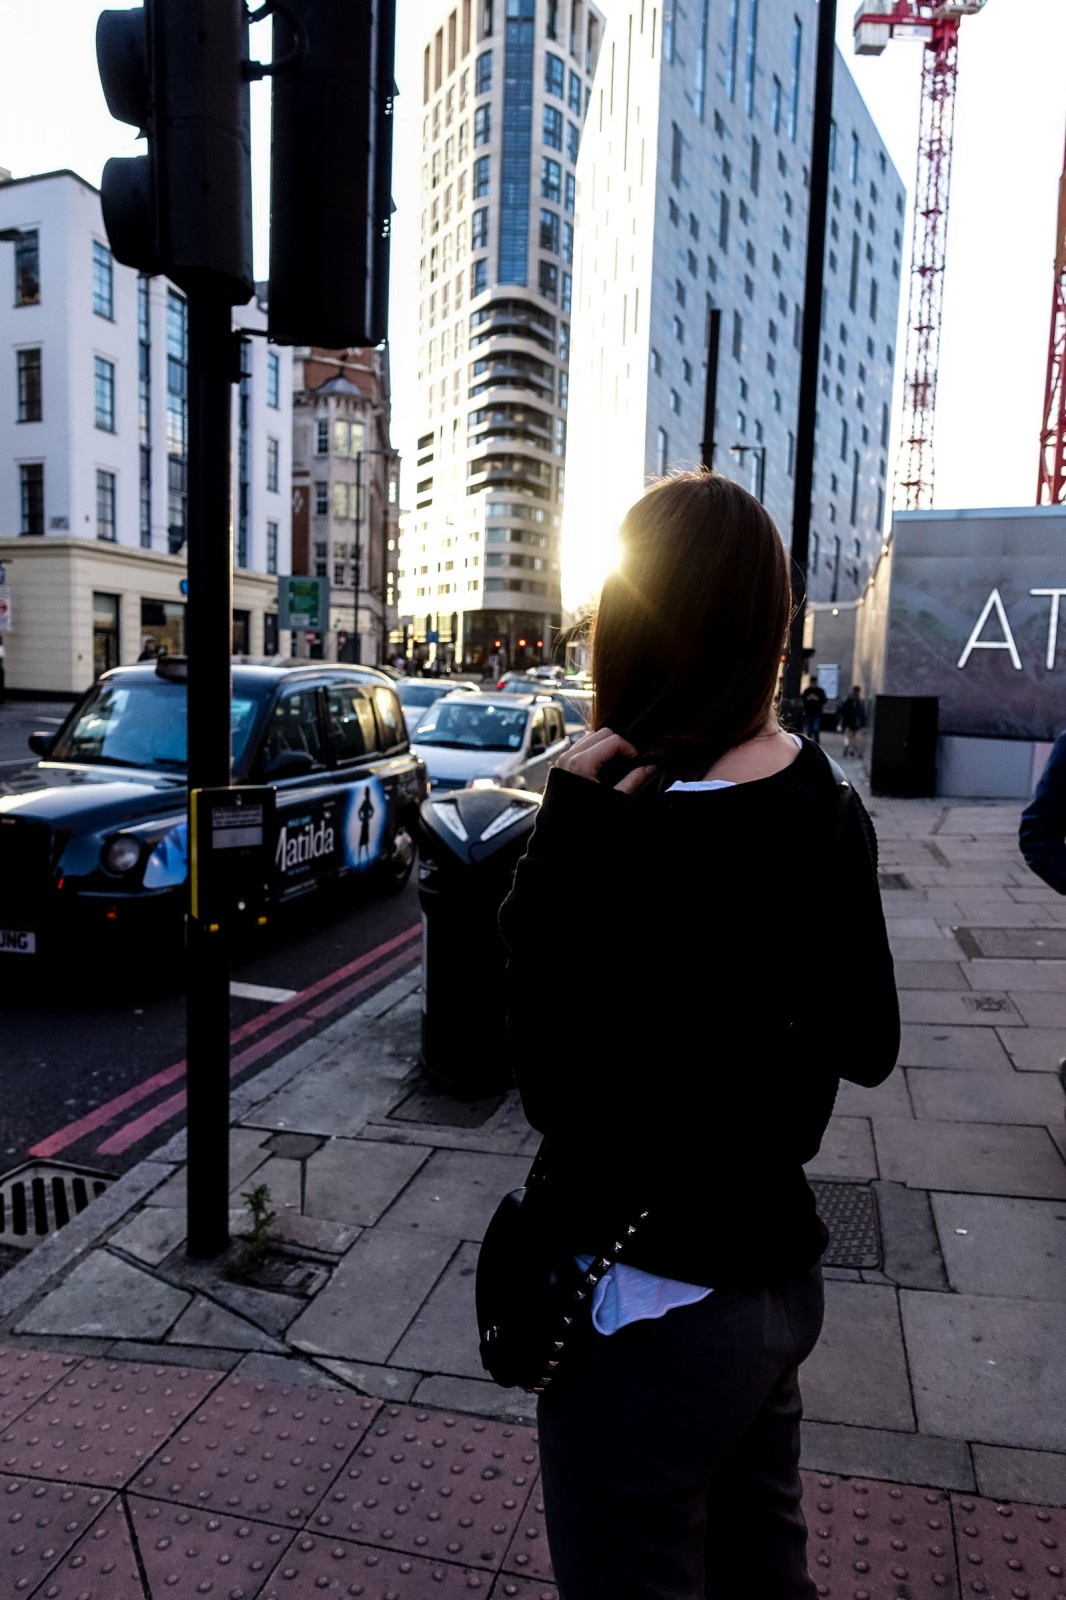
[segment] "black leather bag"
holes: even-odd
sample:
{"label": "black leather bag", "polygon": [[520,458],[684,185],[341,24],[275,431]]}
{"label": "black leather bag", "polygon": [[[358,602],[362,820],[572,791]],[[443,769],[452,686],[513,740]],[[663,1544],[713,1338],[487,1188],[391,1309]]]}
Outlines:
{"label": "black leather bag", "polygon": [[553,1244],[540,1204],[540,1180],[532,1175],[527,1185],[504,1196],[489,1223],[479,1251],[475,1279],[475,1297],[481,1362],[490,1377],[501,1387],[518,1387],[539,1395],[556,1379],[561,1369],[572,1369],[577,1351],[592,1333],[591,1302],[594,1286],[621,1254],[637,1227],[629,1226],[606,1254],[595,1259],[587,1272],[581,1269],[570,1252]]}

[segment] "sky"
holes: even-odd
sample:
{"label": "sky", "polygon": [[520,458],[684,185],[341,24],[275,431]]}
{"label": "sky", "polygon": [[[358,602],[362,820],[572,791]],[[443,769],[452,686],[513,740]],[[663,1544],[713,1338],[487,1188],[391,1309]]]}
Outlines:
{"label": "sky", "polygon": [[[935,435],[936,507],[1028,506],[1035,496],[1050,322],[1057,196],[1066,138],[1066,5],[1063,0],[989,0],[985,9],[961,24],[954,148]],[[108,155],[137,153],[133,131],[109,118],[95,67],[96,0],[0,0],[0,164],[18,177],[68,166],[96,185]],[[409,452],[416,431],[415,397],[418,207],[421,46],[429,0],[398,0],[396,139],[393,190],[396,206],[390,291],[394,445]],[[919,131],[920,45],[895,42],[879,57],[859,58],[852,53],[852,0],[838,0],[837,42],[911,196]],[[268,237],[269,86],[252,85],[255,275],[266,277]],[[904,280],[897,351],[897,418],[906,339],[907,284]],[[253,54],[269,55],[268,23],[252,29]],[[599,0],[609,16],[612,0]]]}

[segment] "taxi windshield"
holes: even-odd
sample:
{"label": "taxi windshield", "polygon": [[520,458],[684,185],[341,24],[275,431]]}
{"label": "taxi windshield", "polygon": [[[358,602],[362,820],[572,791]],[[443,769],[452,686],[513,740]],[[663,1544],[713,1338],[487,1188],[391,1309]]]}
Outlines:
{"label": "taxi windshield", "polygon": [[515,751],[520,749],[530,713],[525,707],[512,708],[477,703],[478,697],[464,695],[461,700],[437,700],[419,723],[413,738],[414,744],[496,751]]}
{"label": "taxi windshield", "polygon": [[[156,679],[137,683],[104,680],[95,687],[58,736],[49,756],[52,760],[144,768],[163,772],[184,773],[186,769],[187,737],[187,696],[185,683]],[[251,697],[234,696],[231,702],[232,762],[240,766],[260,703]]]}

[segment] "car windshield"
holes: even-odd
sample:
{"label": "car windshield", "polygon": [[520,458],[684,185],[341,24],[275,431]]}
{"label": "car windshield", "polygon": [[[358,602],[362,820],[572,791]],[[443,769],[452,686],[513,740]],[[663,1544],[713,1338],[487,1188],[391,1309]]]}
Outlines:
{"label": "car windshield", "polygon": [[567,725],[571,726],[579,724],[587,728],[590,724],[592,697],[579,694],[568,694],[564,692],[555,693],[556,699],[562,707]]}
{"label": "car windshield", "polygon": [[[158,679],[133,683],[105,680],[96,686],[69,723],[61,731],[49,755],[54,760],[134,767],[181,773],[186,769],[187,731],[186,684]],[[250,697],[234,696],[231,701],[232,746],[234,766],[241,764],[260,702]]]}
{"label": "car windshield", "polygon": [[440,685],[429,682],[408,680],[397,682],[395,686],[396,692],[402,704],[408,706],[425,707],[430,705],[448,691],[448,684]]}
{"label": "car windshield", "polygon": [[526,707],[504,707],[491,704],[477,704],[475,696],[464,696],[461,701],[438,700],[419,723],[413,739],[416,744],[506,752],[520,750],[530,713]]}

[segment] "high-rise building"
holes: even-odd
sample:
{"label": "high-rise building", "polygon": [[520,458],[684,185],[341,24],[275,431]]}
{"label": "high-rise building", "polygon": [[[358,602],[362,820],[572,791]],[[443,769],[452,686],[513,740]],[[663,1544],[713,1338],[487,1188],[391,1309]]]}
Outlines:
{"label": "high-rise building", "polygon": [[578,150],[600,49],[603,15],[584,0],[436,0],[426,36],[422,75],[418,432],[414,495],[401,520],[400,610],[410,625],[413,657],[474,666],[527,664],[548,654],[561,621],[561,534]]}
{"label": "high-rise building", "polygon": [[[763,497],[787,544],[791,532],[806,243],[817,5],[814,0],[696,0],[684,5],[613,0],[583,139],[578,174],[564,542],[564,602],[575,608],[594,597],[613,559],[618,522],[652,477],[701,462],[711,325],[718,331],[712,465]],[[859,594],[881,548],[890,479],[890,420],[903,246],[904,188],[840,53],[835,62],[816,447],[810,540],[809,597],[845,601]]]}
{"label": "high-rise building", "polygon": [[[149,637],[173,654],[185,648],[188,430],[187,304],[184,295],[164,277],[147,278],[114,261],[104,229],[98,190],[71,171],[0,181],[0,549],[11,606],[10,631],[4,635],[7,687],[63,695],[79,692],[109,666],[135,661]],[[232,400],[233,642],[235,653],[272,654],[278,651],[278,574],[289,571],[292,413],[291,351],[267,346],[265,312],[255,301],[234,311],[234,325],[250,334],[242,342],[242,371]]]}
{"label": "high-rise building", "polygon": [[[388,345],[378,349],[331,351],[298,346],[293,353],[293,570],[329,580],[330,612],[328,635],[312,642],[315,653],[333,659],[379,664],[404,651],[404,638],[397,625],[398,513],[399,456],[390,445],[391,412]],[[308,653],[308,641],[296,638],[293,646],[298,654]]]}

